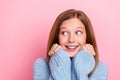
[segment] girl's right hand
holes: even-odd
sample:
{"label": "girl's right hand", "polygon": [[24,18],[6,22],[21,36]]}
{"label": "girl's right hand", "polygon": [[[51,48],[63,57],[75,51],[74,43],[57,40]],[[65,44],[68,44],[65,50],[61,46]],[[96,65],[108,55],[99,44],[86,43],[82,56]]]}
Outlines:
{"label": "girl's right hand", "polygon": [[48,56],[50,56],[54,55],[57,50],[63,47],[61,47],[61,46],[56,43],[55,45],[54,43],[50,50],[48,54],[50,55]]}

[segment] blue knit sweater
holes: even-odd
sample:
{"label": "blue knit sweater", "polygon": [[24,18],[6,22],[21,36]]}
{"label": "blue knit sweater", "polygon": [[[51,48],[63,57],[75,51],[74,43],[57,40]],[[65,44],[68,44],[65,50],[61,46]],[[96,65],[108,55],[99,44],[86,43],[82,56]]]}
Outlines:
{"label": "blue knit sweater", "polygon": [[93,73],[89,78],[88,75],[93,69],[95,65],[95,61],[93,56],[88,52],[85,50],[84,49],[79,52],[74,56],[72,60],[71,60],[69,56],[64,50],[60,49],[51,57],[49,64],[46,60],[47,59],[41,58],[37,59],[34,64],[34,80],[107,80],[108,74],[108,70],[106,66],[103,62],[99,61],[99,63],[97,67]]}

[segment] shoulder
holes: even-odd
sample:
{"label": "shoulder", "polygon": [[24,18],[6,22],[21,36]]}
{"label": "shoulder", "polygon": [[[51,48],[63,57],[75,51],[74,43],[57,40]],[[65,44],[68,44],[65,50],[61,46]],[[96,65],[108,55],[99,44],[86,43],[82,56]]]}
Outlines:
{"label": "shoulder", "polygon": [[46,59],[44,58],[39,58],[35,61],[34,65],[34,69],[48,68],[46,67],[48,67],[48,63]]}
{"label": "shoulder", "polygon": [[34,65],[47,64],[47,60],[44,58],[39,58],[36,60],[35,61]]}
{"label": "shoulder", "polygon": [[108,72],[108,68],[106,64],[104,62],[100,61],[99,62],[99,63],[96,69],[98,71],[100,71],[106,73]]}
{"label": "shoulder", "polygon": [[91,76],[92,78],[93,76],[96,77],[94,76],[98,77],[96,76],[107,77],[108,75],[108,68],[106,64],[104,62],[100,61],[99,61],[98,65],[95,70]]}
{"label": "shoulder", "polygon": [[45,58],[38,58],[35,62],[33,68],[34,80],[43,79],[49,78],[48,77],[50,72],[49,71],[49,67],[47,62]]}

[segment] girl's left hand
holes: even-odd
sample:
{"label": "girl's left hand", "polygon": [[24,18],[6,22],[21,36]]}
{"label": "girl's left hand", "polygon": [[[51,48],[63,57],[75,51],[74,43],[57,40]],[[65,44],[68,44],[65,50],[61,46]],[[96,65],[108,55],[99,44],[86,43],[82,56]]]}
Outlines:
{"label": "girl's left hand", "polygon": [[89,44],[85,44],[83,47],[83,49],[85,49],[86,50],[94,56],[96,55],[93,45]]}

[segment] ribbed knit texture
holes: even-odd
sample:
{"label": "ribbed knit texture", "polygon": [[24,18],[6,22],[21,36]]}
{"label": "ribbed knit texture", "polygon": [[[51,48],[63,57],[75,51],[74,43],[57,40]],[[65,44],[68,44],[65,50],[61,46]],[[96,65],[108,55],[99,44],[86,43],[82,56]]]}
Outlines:
{"label": "ribbed knit texture", "polygon": [[106,65],[101,61],[100,61],[96,69],[93,73],[89,79],[90,80],[108,80],[108,69]]}
{"label": "ribbed knit texture", "polygon": [[88,74],[92,71],[95,66],[95,61],[93,56],[89,53],[87,53],[89,52],[83,49],[75,55],[72,61],[73,65],[75,69],[75,71],[77,75],[77,79],[80,80],[87,80],[88,78]]}
{"label": "ribbed knit texture", "polygon": [[34,80],[48,80],[50,73],[48,64],[46,60],[42,58],[39,59],[38,58],[34,64],[34,74],[33,72],[34,76]]}
{"label": "ribbed knit texture", "polygon": [[41,58],[37,59],[34,65],[34,80],[107,80],[108,74],[108,70],[106,66],[103,62],[100,61],[96,69],[91,76],[91,77],[88,78],[88,75],[94,67],[95,66],[95,62],[93,57],[90,53],[85,50],[84,49],[79,52],[73,57],[72,62],[69,57],[69,56],[66,52],[61,49],[59,49],[51,58],[49,64],[45,61],[47,60]]}
{"label": "ribbed knit texture", "polygon": [[60,49],[51,57],[50,62],[49,64],[52,76],[53,76],[54,80],[71,80],[71,61],[69,56],[66,52],[61,49]]}

